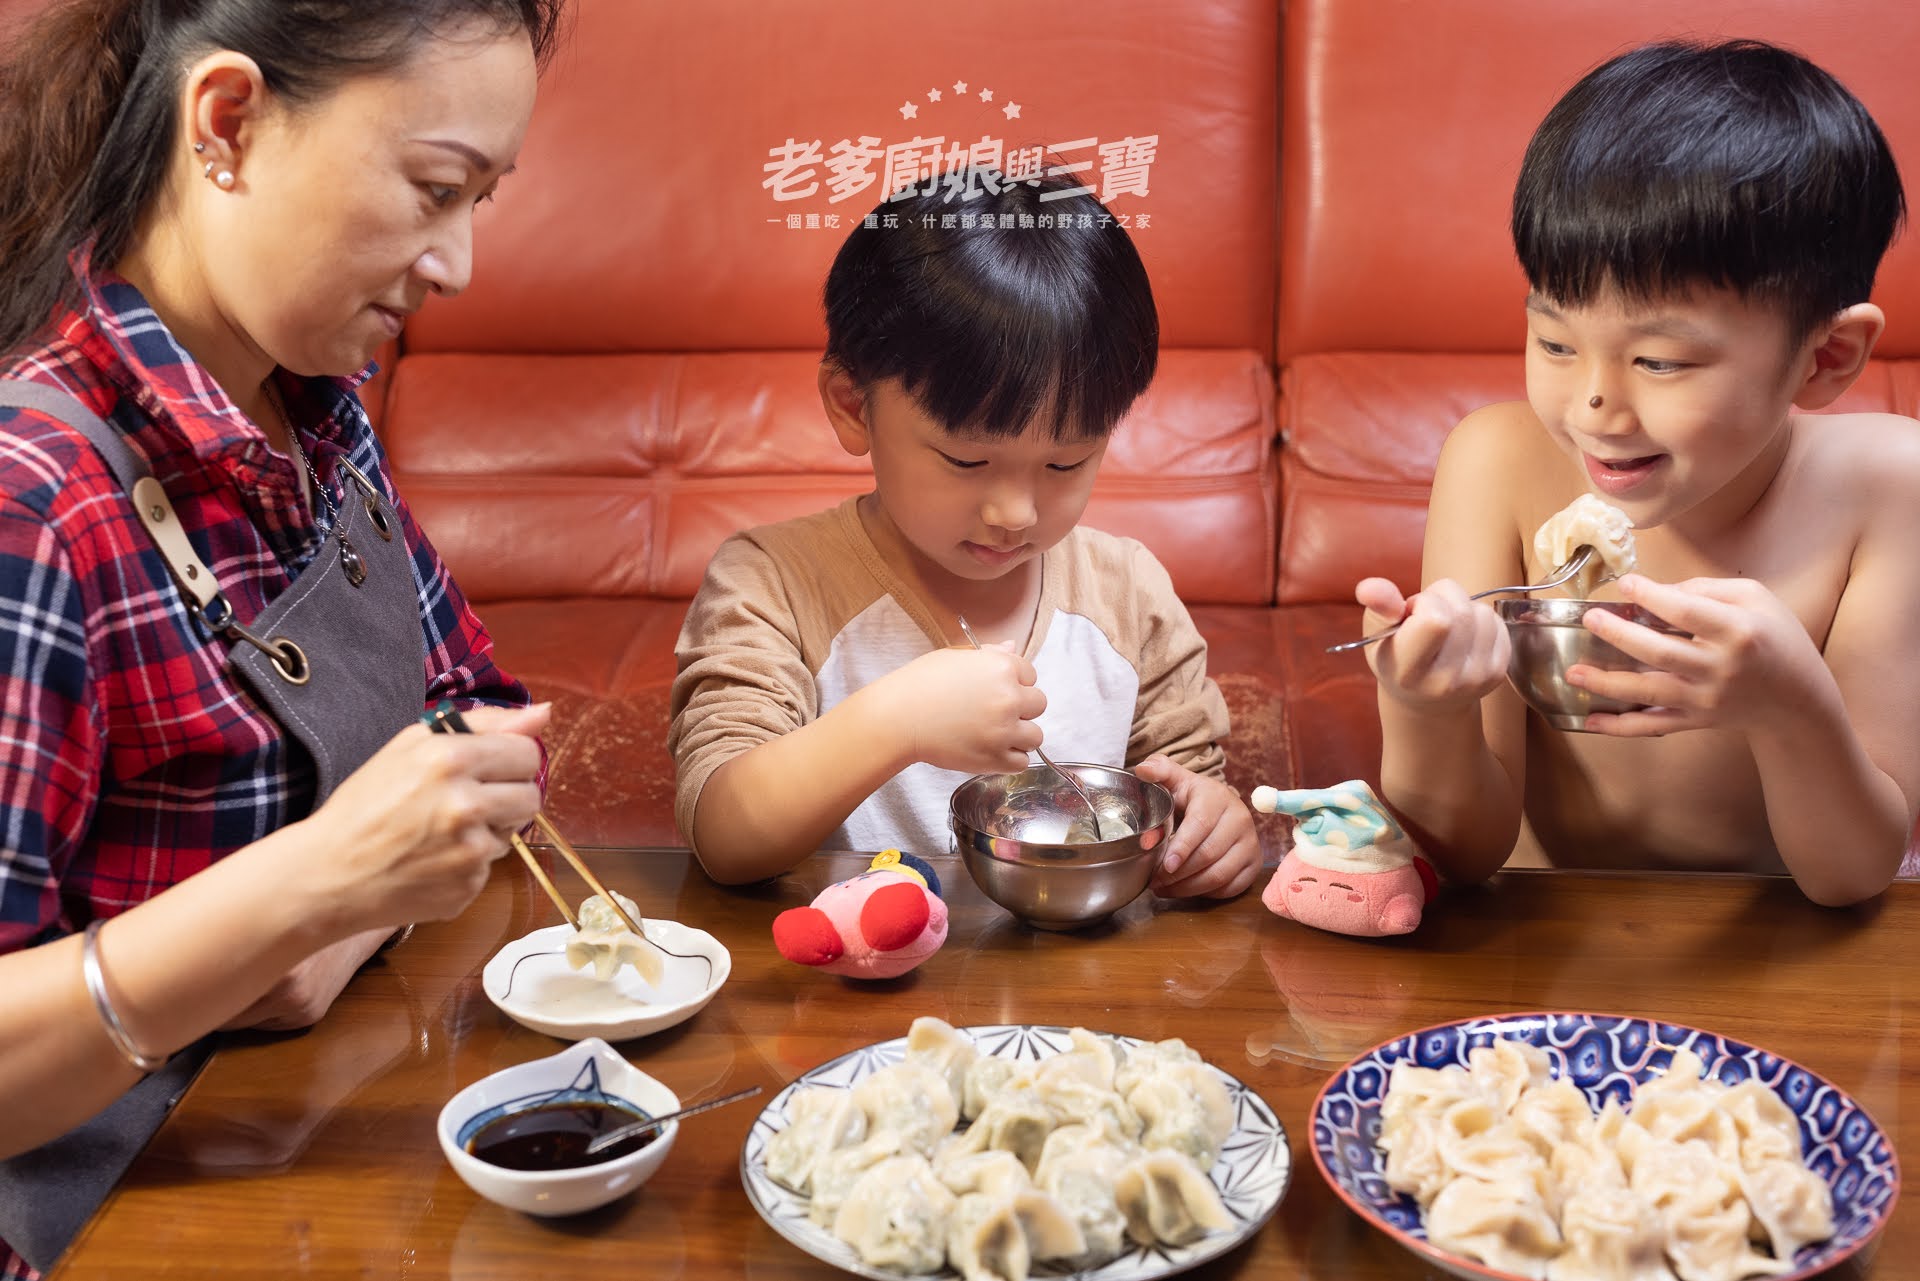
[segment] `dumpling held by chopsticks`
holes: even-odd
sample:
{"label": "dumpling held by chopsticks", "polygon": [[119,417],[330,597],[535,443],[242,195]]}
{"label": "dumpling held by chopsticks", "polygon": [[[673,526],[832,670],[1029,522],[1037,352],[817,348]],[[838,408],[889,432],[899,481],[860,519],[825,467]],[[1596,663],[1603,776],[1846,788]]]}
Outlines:
{"label": "dumpling held by chopsticks", "polygon": [[[657,946],[626,928],[618,913],[599,896],[594,894],[581,903],[578,915],[580,927],[567,942],[565,952],[568,965],[577,970],[592,966],[595,978],[604,981],[611,980],[623,965],[631,965],[647,984],[657,985],[664,976],[663,954]],[[635,922],[641,922],[639,910],[633,901],[614,892],[621,906]]]}

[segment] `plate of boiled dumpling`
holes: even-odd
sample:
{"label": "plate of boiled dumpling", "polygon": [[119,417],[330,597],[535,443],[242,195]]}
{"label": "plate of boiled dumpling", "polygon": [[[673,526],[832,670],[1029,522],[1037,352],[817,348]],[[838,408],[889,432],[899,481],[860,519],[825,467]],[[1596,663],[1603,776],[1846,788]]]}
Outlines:
{"label": "plate of boiled dumpling", "polygon": [[1456,1277],[1553,1281],[1737,1281],[1745,1277],[1808,1278],[1856,1254],[1884,1228],[1899,1193],[1899,1164],[1885,1132],[1842,1090],[1790,1060],[1711,1032],[1639,1018],[1573,1013],[1529,1013],[1464,1020],[1411,1032],[1361,1055],[1330,1079],[1314,1104],[1311,1143],[1316,1162],[1335,1192],[1366,1221]]}
{"label": "plate of boiled dumpling", "polygon": [[906,1277],[1019,1278],[1034,1276],[1134,1281],[1170,1276],[1216,1257],[1246,1240],[1273,1214],[1289,1182],[1290,1154],[1286,1133],[1270,1107],[1251,1089],[1176,1040],[1148,1042],[1075,1028],[1027,1025],[953,1027],[936,1018],[919,1018],[906,1036],[853,1051],[809,1071],[781,1091],[756,1118],[743,1147],[740,1173],[751,1203],[772,1227],[800,1249],[848,1272],[888,1281]]}

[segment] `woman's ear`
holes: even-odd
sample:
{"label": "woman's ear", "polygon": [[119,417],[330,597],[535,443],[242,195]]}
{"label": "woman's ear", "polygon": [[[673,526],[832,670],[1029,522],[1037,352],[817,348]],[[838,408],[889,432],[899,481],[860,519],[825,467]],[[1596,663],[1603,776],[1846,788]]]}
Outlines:
{"label": "woman's ear", "polygon": [[1811,352],[1811,365],[1793,400],[1793,405],[1806,410],[1818,410],[1831,405],[1858,379],[1885,327],[1885,314],[1873,303],[1860,303],[1845,308],[1814,337]]}
{"label": "woman's ear", "polygon": [[182,118],[186,122],[187,140],[205,177],[215,180],[222,172],[234,176],[218,185],[230,190],[240,178],[241,166],[262,117],[268,97],[263,74],[252,57],[230,50],[221,50],[199,59],[189,71],[185,86]]}
{"label": "woman's ear", "polygon": [[833,361],[823,360],[819,366],[817,381],[823,406],[837,438],[845,450],[853,456],[864,456],[871,451],[870,429],[867,420],[867,396],[843,367]]}

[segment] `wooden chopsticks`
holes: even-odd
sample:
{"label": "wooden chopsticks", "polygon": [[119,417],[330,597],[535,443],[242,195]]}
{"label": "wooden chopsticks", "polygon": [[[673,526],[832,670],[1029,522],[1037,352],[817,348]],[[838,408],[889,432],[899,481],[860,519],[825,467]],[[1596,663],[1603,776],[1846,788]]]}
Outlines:
{"label": "wooden chopsticks", "polygon": [[[609,906],[631,932],[644,939],[645,933],[640,923],[628,914],[617,898],[606,888],[573,847],[543,813],[536,812],[534,822],[545,837],[572,866],[598,897]],[[517,833],[509,835],[510,842],[527,867],[569,924],[577,931],[580,927],[579,918],[558,891],[522,838]],[[453,704],[444,700],[422,717],[433,733],[472,733],[470,727]]]}

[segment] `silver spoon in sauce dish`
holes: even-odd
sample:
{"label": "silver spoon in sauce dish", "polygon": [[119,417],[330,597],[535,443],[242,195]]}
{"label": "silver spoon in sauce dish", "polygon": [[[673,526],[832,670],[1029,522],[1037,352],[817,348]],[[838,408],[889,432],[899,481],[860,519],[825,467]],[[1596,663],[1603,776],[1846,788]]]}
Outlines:
{"label": "silver spoon in sauce dish", "polygon": [[752,1097],[762,1092],[762,1087],[757,1085],[722,1097],[686,1107],[670,1113],[621,1126],[596,1138],[586,1146],[583,1156],[590,1158],[625,1141],[680,1119]]}
{"label": "silver spoon in sauce dish", "polygon": [[[1562,585],[1575,578],[1585,570],[1597,553],[1592,546],[1582,544],[1566,562],[1553,571],[1548,578],[1539,583],[1497,587],[1473,593],[1467,599],[1474,600],[1496,595],[1519,595],[1548,590]],[[1358,639],[1326,647],[1325,653],[1332,654],[1358,649],[1390,636],[1399,630],[1406,620],[1404,618],[1387,627]],[[1612,581],[1619,576],[1614,572],[1605,572],[1596,581],[1595,585]]]}
{"label": "silver spoon in sauce dish", "polygon": [[[1085,805],[1091,819],[1093,836],[1096,843],[1106,839],[1101,828],[1099,811],[1082,785],[1074,776],[1063,770],[1040,748],[1036,747],[1033,751],[1045,765],[1057,775],[1066,781]],[[964,617],[956,615],[960,628],[968,641],[977,651],[983,648]]]}

